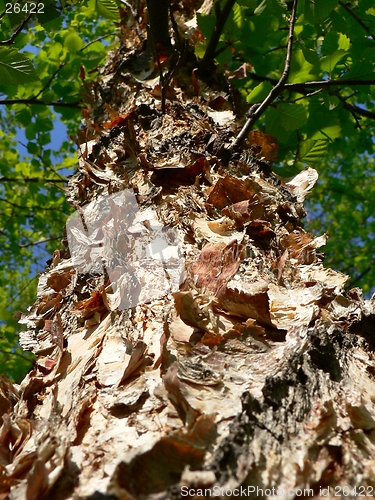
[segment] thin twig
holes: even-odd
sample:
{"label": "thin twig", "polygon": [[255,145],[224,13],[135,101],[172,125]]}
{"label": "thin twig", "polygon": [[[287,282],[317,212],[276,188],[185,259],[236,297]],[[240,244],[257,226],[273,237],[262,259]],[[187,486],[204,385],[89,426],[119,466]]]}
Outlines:
{"label": "thin twig", "polygon": [[286,90],[298,92],[299,89],[312,88],[328,88],[334,86],[342,86],[371,85],[375,85],[375,79],[362,80],[360,79],[351,79],[339,78],[341,79],[312,81],[300,83],[295,83],[285,84],[284,88]]}
{"label": "thin twig", "polygon": [[103,39],[111,37],[116,35],[116,32],[112,32],[98,37],[96,39],[92,40],[89,42],[83,47],[79,50],[79,52],[83,52],[85,50],[91,45]]}
{"label": "thin twig", "polygon": [[221,34],[231,10],[235,3],[235,0],[227,0],[222,10],[219,9],[220,1],[215,2],[215,6],[217,14],[217,17],[213,32],[210,38],[204,55],[199,67],[200,72],[201,71],[207,68],[215,57],[216,49],[218,43],[220,38]]}
{"label": "thin twig", "polygon": [[[357,121],[357,116],[361,116],[369,118],[375,120],[375,112],[370,111],[366,109],[353,104],[348,103],[346,100],[354,95],[347,96],[347,98],[342,97],[338,91],[336,92],[328,92],[332,95],[336,96],[342,103],[343,107],[349,111]],[[291,89],[290,85],[294,85],[298,86],[298,90],[293,86],[294,91],[300,93],[304,94],[304,97],[320,92],[325,88],[329,88],[329,86],[320,87],[317,85],[304,87],[302,86],[306,84],[288,84],[284,87],[290,91]],[[351,82],[352,86],[364,84],[369,84],[365,81],[356,81],[356,83]],[[309,94],[308,88],[318,88],[313,92]],[[344,86],[346,80],[341,80],[341,85],[339,86]],[[338,81],[334,81],[332,86],[339,85]],[[323,80],[321,83],[325,83]]]}
{"label": "thin twig", "polygon": [[339,94],[335,94],[339,99],[342,103],[344,108],[348,110],[353,116],[357,115],[362,116],[375,120],[375,113],[359,107],[355,105],[350,104]]}
{"label": "thin twig", "polygon": [[131,13],[133,17],[136,30],[139,38],[142,43],[145,39],[145,36],[141,29],[138,21],[138,17],[139,17],[136,10],[134,9],[133,8],[131,4],[125,0],[120,0],[120,2],[124,4],[129,10]]}
{"label": "thin twig", "polygon": [[[21,32],[27,24],[28,22],[34,14],[35,13],[30,13],[21,23],[18,27],[13,33],[9,39],[0,42],[0,45],[12,45],[17,37]],[[38,7],[38,5],[41,1],[42,0],[38,0],[36,4]]]}
{"label": "thin twig", "polygon": [[240,146],[244,139],[245,139],[255,123],[263,113],[286,87],[286,83],[289,75],[291,62],[294,33],[294,27],[296,19],[297,4],[299,0],[294,0],[289,25],[289,30],[288,39],[284,69],[278,82],[272,89],[262,103],[253,105],[248,112],[249,117],[244,126],[236,138],[232,146],[234,148]]}
{"label": "thin twig", "polygon": [[181,37],[179,31],[178,26],[174,17],[172,4],[170,4],[169,9],[169,13],[172,26],[175,39],[176,43],[180,50],[181,52],[183,48],[184,41],[181,40]]}
{"label": "thin twig", "polygon": [[6,99],[0,100],[0,105],[26,104],[40,105],[47,106],[54,106],[79,109],[81,108],[81,101],[77,101],[72,103],[67,103],[59,101],[54,101],[46,103],[42,101],[31,98],[23,99]]}
{"label": "thin twig", "polygon": [[67,63],[60,63],[58,68],[56,70],[51,76],[46,83],[38,93],[30,99],[36,100],[49,86],[52,82],[55,77],[65,65]]}
{"label": "thin twig", "polygon": [[20,205],[12,202],[4,198],[0,198],[0,203],[2,202],[7,204],[15,208],[31,211],[53,211],[51,212],[59,211],[57,212],[65,213],[65,211],[61,209],[59,209],[55,207],[45,207],[37,205],[33,206]]}
{"label": "thin twig", "polygon": [[29,287],[31,283],[37,279],[38,279],[38,275],[36,275],[27,282],[25,286],[14,295],[11,297],[12,303]]}
{"label": "thin twig", "polygon": [[7,354],[12,358],[14,358],[14,356],[17,356],[29,362],[30,362],[30,366],[32,364],[32,360],[27,357],[16,351],[9,351],[2,349],[0,349],[0,351],[1,353],[6,355]]}
{"label": "thin twig", "polygon": [[19,248],[27,248],[32,246],[36,246],[47,242],[52,241],[60,240],[61,238],[61,236],[57,237],[56,237],[40,240],[33,242],[22,244],[18,244]]}
{"label": "thin twig", "polygon": [[162,112],[165,113],[165,107],[166,95],[168,88],[169,85],[176,70],[180,64],[182,59],[182,57],[181,52],[178,52],[178,58],[176,62],[169,70],[166,76],[166,80],[164,80],[164,84],[162,88]]}
{"label": "thin twig", "polygon": [[369,273],[373,268],[373,266],[369,266],[362,272],[357,276],[349,281],[346,286],[347,289],[353,288],[353,286],[357,283]]}
{"label": "thin twig", "polygon": [[[313,88],[322,89],[337,86],[346,86],[369,85],[375,85],[375,79],[352,79],[338,78],[340,79],[326,80],[310,81],[298,83],[287,83],[284,88],[289,91],[297,92],[302,91],[307,88]],[[248,75],[252,80],[262,82],[268,82],[273,85],[277,85],[277,80],[266,76],[259,75],[249,71]]]}
{"label": "thin twig", "polygon": [[58,179],[52,180],[40,178],[32,178],[34,177],[28,178],[29,177],[21,178],[15,178],[11,177],[1,176],[0,178],[0,182],[41,182],[54,184],[55,183],[64,183],[68,182],[68,179]]}

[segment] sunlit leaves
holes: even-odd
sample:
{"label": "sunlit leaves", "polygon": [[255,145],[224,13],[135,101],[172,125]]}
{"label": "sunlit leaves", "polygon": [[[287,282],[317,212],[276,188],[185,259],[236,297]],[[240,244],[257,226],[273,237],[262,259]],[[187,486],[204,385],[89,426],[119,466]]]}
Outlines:
{"label": "sunlit leaves", "polygon": [[73,30],[71,30],[71,32],[66,36],[64,44],[67,49],[70,53],[75,53],[81,49],[83,45],[83,42],[80,36]]}
{"label": "sunlit leaves", "polygon": [[95,5],[97,10],[99,14],[108,19],[115,21],[119,21],[120,19],[117,3],[113,0],[95,0]]}
{"label": "sunlit leaves", "polygon": [[342,149],[341,154],[320,165],[319,172],[320,179],[317,186],[309,197],[308,206],[308,229],[320,232],[328,231],[330,235],[325,251],[327,255],[325,263],[352,276],[348,286],[362,286],[366,294],[373,290],[375,279],[374,250],[375,228],[375,220],[373,215],[375,210],[375,171],[373,158],[366,154],[358,155],[355,150],[358,140],[353,134]]}
{"label": "sunlit leaves", "polygon": [[[375,234],[375,180],[373,156],[375,141],[373,119],[361,116],[360,109],[375,113],[374,85],[345,85],[346,79],[373,80],[375,72],[374,18],[375,12],[372,0],[346,3],[335,0],[307,0],[299,3],[294,46],[288,84],[297,84],[311,81],[343,79],[343,84],[339,86],[284,91],[261,116],[255,127],[276,137],[279,145],[279,165],[274,163],[274,169],[282,176],[295,175],[304,165],[312,165],[319,170],[320,182],[313,192],[314,202],[308,208],[315,218],[310,219],[310,228],[320,233],[329,231],[330,237],[327,247],[328,264],[361,279],[355,283],[361,285],[367,293],[375,281],[375,260],[373,256]],[[243,62],[250,63],[257,77],[237,84],[248,105],[262,102],[280,77],[285,64],[289,12],[285,3],[268,0],[260,0],[255,4],[242,1],[237,4],[248,8],[246,15],[247,20],[237,24],[240,34],[234,44],[227,31],[222,33],[221,44],[231,44],[231,58],[217,61],[232,66]],[[208,37],[215,21],[212,13],[204,34]]]}
{"label": "sunlit leaves", "polygon": [[270,82],[265,81],[256,86],[248,95],[245,100],[249,103],[255,103],[260,102],[267,97],[267,96],[273,87],[272,86]]}
{"label": "sunlit leaves", "polygon": [[326,154],[328,144],[328,140],[320,139],[316,140],[308,139],[300,143],[298,153],[298,160],[309,165],[315,165],[319,163],[323,159]]}
{"label": "sunlit leaves", "polygon": [[323,56],[328,56],[334,54],[338,50],[349,51],[351,44],[350,39],[344,34],[334,31],[329,31],[324,37],[321,47],[321,52]]}
{"label": "sunlit leaves", "polygon": [[19,85],[30,82],[35,81],[39,79],[30,59],[26,56],[15,49],[6,47],[0,47],[0,90],[1,88],[1,82],[6,82],[7,85]]}
{"label": "sunlit leaves", "polygon": [[[17,309],[23,311],[34,301],[38,273],[45,268],[45,263],[54,249],[60,246],[65,221],[72,209],[66,205],[64,193],[65,178],[77,165],[73,141],[64,140],[57,152],[52,150],[51,133],[56,124],[56,113],[65,123],[68,133],[75,135],[80,125],[81,113],[79,107],[52,107],[47,104],[52,102],[75,103],[81,100],[82,81],[80,77],[81,66],[84,70],[85,84],[96,77],[95,69],[103,61],[108,49],[103,39],[91,44],[94,39],[113,33],[114,27],[112,23],[98,19],[94,0],[89,0],[73,7],[66,6],[64,24],[61,17],[41,26],[37,24],[15,39],[17,49],[1,48],[0,66],[1,90],[4,95],[16,99],[36,99],[48,105],[18,104],[0,109],[0,176],[11,179],[0,183],[0,363],[2,373],[19,380],[30,367],[30,358],[25,357],[17,346],[17,337],[20,327],[13,317]],[[13,53],[20,54],[26,62],[32,60],[31,73],[36,68],[37,79],[22,80],[22,85],[12,85],[13,81],[1,73],[1,64],[17,67],[17,58]],[[17,150],[20,146],[13,138],[21,128],[25,136],[23,158]],[[11,34],[5,31],[7,18],[3,18],[1,37],[5,39]],[[27,43],[28,53],[16,52],[24,49]],[[2,57],[12,50],[12,58]],[[113,39],[113,34],[107,40]]]}
{"label": "sunlit leaves", "polygon": [[343,57],[347,55],[347,51],[340,49],[338,49],[333,53],[329,55],[325,56],[321,58],[321,69],[325,72],[327,72],[331,77],[333,71],[337,64]]}
{"label": "sunlit leaves", "polygon": [[289,75],[288,82],[292,83],[303,82],[308,81],[312,79],[312,75],[315,73],[314,69],[314,65],[306,60],[304,50],[298,49],[293,52],[291,66]]}

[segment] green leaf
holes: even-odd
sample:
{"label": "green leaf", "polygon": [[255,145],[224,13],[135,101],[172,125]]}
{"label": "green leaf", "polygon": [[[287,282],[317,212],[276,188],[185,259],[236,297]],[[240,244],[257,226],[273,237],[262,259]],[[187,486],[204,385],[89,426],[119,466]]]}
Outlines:
{"label": "green leaf", "polygon": [[114,0],[95,0],[96,10],[97,8],[98,13],[104,17],[104,18],[116,21],[120,21],[120,16],[117,4]]}
{"label": "green leaf", "polygon": [[341,131],[341,126],[338,113],[336,108],[328,113],[324,107],[321,111],[314,111],[310,110],[309,118],[306,129],[308,138],[313,139],[328,139],[332,140],[336,139],[340,137]]}
{"label": "green leaf", "polygon": [[20,124],[24,127],[28,126],[30,123],[32,118],[32,114],[28,108],[22,107],[22,108],[16,111],[15,115],[18,122]]}
{"label": "green leaf", "polygon": [[237,1],[234,5],[232,10],[233,14],[232,23],[236,26],[237,30],[241,30],[243,28],[245,20],[245,15],[244,15],[247,9],[237,4]]}
{"label": "green leaf", "polygon": [[291,136],[292,132],[280,126],[280,115],[278,111],[275,107],[270,107],[266,112],[265,117],[266,133],[272,136],[277,138],[279,146],[279,158],[282,158],[281,152],[282,148],[282,144],[290,144],[292,141]]}
{"label": "green leaf", "polygon": [[288,79],[288,83],[301,83],[310,80],[314,67],[311,63],[306,60],[303,50],[299,49],[293,52],[292,57],[291,66]]}
{"label": "green leaf", "polygon": [[349,38],[345,35],[341,33],[334,31],[329,31],[325,36],[321,48],[321,52],[323,56],[331,55],[332,54],[339,49],[346,51],[350,50],[351,43]]}
{"label": "green leaf", "polygon": [[30,154],[37,154],[39,151],[39,146],[35,143],[30,141],[29,143],[28,141],[27,149]]}
{"label": "green leaf", "polygon": [[31,123],[30,125],[26,127],[25,132],[26,138],[30,141],[32,141],[36,137],[38,130],[38,124],[36,123]]}
{"label": "green leaf", "polygon": [[340,103],[340,99],[337,96],[333,95],[326,95],[328,96],[324,96],[324,103],[326,107],[330,110],[332,110],[336,108]]}
{"label": "green leaf", "polygon": [[373,80],[375,70],[374,65],[371,61],[367,61],[366,65],[362,62],[355,62],[350,69],[344,76],[343,78],[357,79],[364,80]]}
{"label": "green leaf", "polygon": [[83,44],[81,37],[75,32],[70,32],[65,39],[64,45],[70,53],[74,53],[78,51],[82,48]]}
{"label": "green leaf", "polygon": [[61,14],[52,1],[45,1],[43,5],[43,8],[37,15],[38,20],[41,25],[47,25],[51,23],[56,19],[60,17]]}
{"label": "green leaf", "polygon": [[302,126],[307,122],[307,115],[305,106],[301,104],[293,103],[289,104],[285,103],[282,103],[277,106],[277,112],[279,113],[280,121],[280,125],[287,130],[290,131],[296,130]]}
{"label": "green leaf", "polygon": [[250,104],[262,101],[269,93],[272,89],[273,87],[270,82],[265,81],[255,87],[246,98],[246,101]]}
{"label": "green leaf", "polygon": [[46,57],[50,60],[54,60],[60,62],[62,58],[64,53],[64,49],[61,43],[57,42],[54,43],[54,44],[50,46],[48,52],[46,53]]}
{"label": "green leaf", "polygon": [[325,56],[321,58],[321,66],[322,70],[328,72],[330,75],[339,61],[346,55],[347,55],[347,51],[339,49],[340,50],[337,50],[332,54]]}
{"label": "green leaf", "polygon": [[257,16],[263,13],[267,6],[267,0],[262,0],[262,1],[254,11],[254,14]]}
{"label": "green leaf", "polygon": [[52,90],[48,90],[44,92],[43,93],[43,98],[42,96],[43,102],[45,102],[47,104],[53,102],[51,101],[57,100],[57,97],[54,91]]}
{"label": "green leaf", "polygon": [[304,9],[305,19],[308,23],[313,24],[319,24],[323,22],[328,16],[331,12],[338,4],[338,0],[304,0]]}
{"label": "green leaf", "polygon": [[200,32],[201,30],[202,35],[206,37],[207,38],[211,35],[215,26],[216,20],[214,15],[209,15],[205,14],[197,13],[197,22]]}
{"label": "green leaf", "polygon": [[313,140],[309,139],[304,141],[300,144],[298,155],[298,160],[299,160],[305,163],[314,164],[319,162],[326,154],[328,145],[328,141],[323,139],[317,140]]}
{"label": "green leaf", "polygon": [[23,54],[19,52],[14,48],[0,47],[0,82],[6,82],[7,85],[19,85],[40,80],[32,64],[30,59]]}

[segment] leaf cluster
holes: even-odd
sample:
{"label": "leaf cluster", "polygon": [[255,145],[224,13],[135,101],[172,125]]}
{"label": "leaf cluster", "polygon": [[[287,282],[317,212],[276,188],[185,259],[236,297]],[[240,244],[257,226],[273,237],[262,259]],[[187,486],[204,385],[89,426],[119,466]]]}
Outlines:
{"label": "leaf cluster", "polygon": [[[372,215],[374,211],[374,130],[375,108],[374,96],[375,74],[375,9],[371,0],[352,1],[338,0],[317,0],[313,1],[298,1],[297,14],[294,29],[294,41],[288,79],[282,91],[258,119],[254,126],[277,139],[279,154],[278,162],[272,168],[284,179],[294,175],[307,165],[317,169],[320,177],[318,187],[314,190],[309,204],[310,214],[307,224],[307,228],[318,233],[329,231],[330,239],[327,248],[327,264],[350,274],[352,278],[350,285],[361,285],[366,293],[374,290],[375,276],[373,249],[374,228]],[[245,63],[248,71],[245,79],[233,81],[249,105],[255,107],[264,101],[281,78],[287,54],[288,32],[291,2],[280,0],[238,0],[231,11],[216,48],[215,61],[232,73]],[[215,8],[211,14],[198,16],[199,28],[206,38],[197,48],[197,53],[203,57],[216,21]]]}
{"label": "leaf cluster", "polygon": [[[27,17],[22,11],[16,20],[13,16],[2,15],[0,22],[0,40],[13,42],[0,45],[0,88],[2,108],[0,114],[0,269],[0,359],[1,373],[18,381],[30,367],[31,358],[21,352],[17,344],[17,338],[20,328],[13,316],[17,310],[24,311],[26,307],[34,301],[38,273],[43,270],[52,251],[60,245],[65,221],[72,209],[65,202],[64,187],[77,162],[73,141],[56,138],[53,134],[56,123],[61,122],[68,134],[75,134],[79,128],[81,116],[82,87],[96,78],[98,66],[103,62],[115,30],[113,24],[113,2],[88,0],[77,5],[64,5],[58,15],[46,20],[30,19],[21,31],[17,30]],[[98,17],[98,11],[107,15],[111,21]],[[0,0],[0,12],[5,12],[5,2]],[[116,5],[117,20],[119,15]]]}

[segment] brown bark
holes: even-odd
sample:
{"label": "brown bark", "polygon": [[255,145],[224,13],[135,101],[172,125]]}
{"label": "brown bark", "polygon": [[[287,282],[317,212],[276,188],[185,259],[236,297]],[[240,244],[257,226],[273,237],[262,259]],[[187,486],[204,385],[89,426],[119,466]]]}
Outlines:
{"label": "brown bark", "polygon": [[[30,328],[21,338],[23,346],[37,353],[37,363],[18,388],[5,380],[1,381],[0,498],[13,500],[148,499],[199,498],[213,494],[224,499],[232,492],[243,498],[296,498],[303,495],[309,498],[370,495],[375,482],[373,455],[375,451],[374,332],[374,300],[363,300],[359,289],[343,294],[344,275],[323,267],[319,249],[326,237],[315,238],[304,231],[301,221],[304,197],[317,178],[310,168],[286,185],[260,168],[263,164],[248,143],[226,163],[222,159],[239,127],[230,108],[229,87],[222,75],[212,75],[211,82],[199,82],[194,71],[196,64],[191,50],[184,53],[167,90],[166,113],[162,115],[157,74],[142,82],[117,69],[137,40],[125,31],[121,49],[110,56],[97,85],[93,86],[83,129],[79,132],[80,160],[77,174],[71,179],[68,197],[84,223],[77,237],[81,243],[73,252],[56,250],[49,268],[40,278],[37,300],[23,320]],[[132,229],[147,230],[158,221],[170,238],[177,240],[185,275],[179,288],[169,291],[151,262],[142,267],[143,288],[128,280],[129,272],[110,273],[116,249],[126,248],[128,260]],[[109,250],[95,265],[87,257],[92,249],[85,239],[100,200],[127,189],[135,193],[141,222],[137,222],[128,197],[122,206],[112,202],[112,209],[102,221],[102,247]],[[128,308],[122,306],[130,296],[138,303]],[[145,289],[152,300],[139,301]],[[358,489],[347,496],[343,487]],[[111,245],[105,248],[106,234],[110,236]]]}

